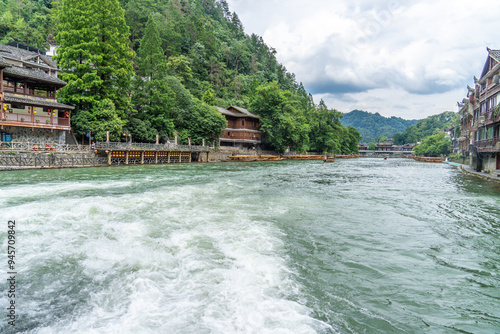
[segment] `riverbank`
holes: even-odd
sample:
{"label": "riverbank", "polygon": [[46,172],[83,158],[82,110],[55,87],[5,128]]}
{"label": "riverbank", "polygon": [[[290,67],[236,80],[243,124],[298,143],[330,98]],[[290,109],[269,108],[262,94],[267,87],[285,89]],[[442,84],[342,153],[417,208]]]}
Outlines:
{"label": "riverbank", "polygon": [[461,171],[462,173],[483,179],[484,180],[496,182],[500,182],[500,177],[489,173],[478,172],[468,165],[451,162],[449,162],[443,161],[443,162],[453,166],[458,167]]}

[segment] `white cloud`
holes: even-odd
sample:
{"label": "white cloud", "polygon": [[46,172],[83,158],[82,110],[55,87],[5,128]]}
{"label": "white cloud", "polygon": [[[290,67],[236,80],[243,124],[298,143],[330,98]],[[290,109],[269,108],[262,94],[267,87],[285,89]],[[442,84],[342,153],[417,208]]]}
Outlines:
{"label": "white cloud", "polygon": [[[358,1],[338,0],[334,2],[321,0],[302,1],[298,0],[229,0],[230,9],[236,11],[246,28],[246,32],[262,35],[266,43],[278,50],[277,57],[315,97],[324,97],[330,107],[349,111],[356,108],[388,115],[400,116],[404,114],[411,118],[419,118],[447,110],[463,97],[466,85],[472,83],[472,76],[479,75],[487,55],[485,47],[500,48],[498,36],[500,4],[497,0],[479,0],[472,3],[468,1],[428,0],[380,2],[365,0]],[[408,100],[421,104],[420,109],[413,107],[403,110],[395,106],[408,105]],[[383,112],[372,104],[384,103]],[[386,98],[390,100],[378,101]]]}

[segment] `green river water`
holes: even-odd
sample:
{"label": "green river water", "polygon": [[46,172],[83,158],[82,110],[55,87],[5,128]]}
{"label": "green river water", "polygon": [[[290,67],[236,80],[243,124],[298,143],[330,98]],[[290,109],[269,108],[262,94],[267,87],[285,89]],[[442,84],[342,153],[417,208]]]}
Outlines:
{"label": "green river water", "polygon": [[[39,333],[388,333],[500,333],[500,185],[466,176],[450,165],[421,163],[405,159],[373,159],[364,158],[326,163],[318,161],[164,165],[0,172],[0,190],[2,261],[0,332]],[[16,326],[8,325],[7,245],[9,220],[15,220]]]}

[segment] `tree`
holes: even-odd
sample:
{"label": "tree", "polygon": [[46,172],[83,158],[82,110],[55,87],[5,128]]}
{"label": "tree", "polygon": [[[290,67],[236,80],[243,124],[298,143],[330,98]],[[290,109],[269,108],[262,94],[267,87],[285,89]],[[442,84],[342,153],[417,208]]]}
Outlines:
{"label": "tree", "polygon": [[328,152],[333,153],[340,153],[340,138],[343,132],[343,127],[340,121],[342,114],[334,109],[328,109],[328,108],[322,99],[318,106],[311,110],[308,114],[308,120],[311,128],[310,139],[310,150],[324,153]]}
{"label": "tree", "polygon": [[449,154],[451,147],[451,141],[449,137],[447,137],[445,133],[440,131],[436,131],[433,135],[423,138],[421,144],[415,147],[415,154],[419,156],[438,156],[444,154]]}
{"label": "tree", "polygon": [[122,132],[122,129],[125,122],[120,119],[111,100],[107,99],[103,99],[103,100],[96,102],[92,110],[82,110],[72,118],[74,124],[73,127],[78,134],[83,135],[91,131],[93,137],[97,140],[102,141],[106,140],[106,134],[108,130],[110,133],[110,139],[113,141],[120,141]]}
{"label": "tree", "polygon": [[150,15],[147,22],[144,35],[140,41],[140,45],[138,51],[138,57],[137,61],[138,69],[138,74],[151,80],[164,76],[166,73],[166,60],[161,45],[160,31],[157,23],[162,17],[156,13]]}
{"label": "tree", "polygon": [[211,89],[208,90],[204,92],[206,93],[203,94],[202,101],[208,105],[213,106],[215,106],[216,102],[216,101],[213,90]]}
{"label": "tree", "polygon": [[119,5],[118,0],[63,0],[58,16],[59,22],[59,32],[56,38],[60,45],[55,58],[62,71],[59,76],[68,83],[61,91],[59,97],[66,103],[75,105],[77,110],[91,110],[100,100],[109,99],[115,106],[119,115],[123,116],[129,107],[129,101],[130,79],[132,75],[132,64],[131,59],[134,53],[128,48],[129,29],[125,22],[123,9]]}
{"label": "tree", "polygon": [[294,102],[287,95],[291,96],[290,92],[283,92],[276,81],[275,82],[257,87],[250,104],[252,110],[262,117],[260,121],[264,136],[264,143],[277,150],[282,152],[289,148],[296,151],[304,151],[308,148],[310,127],[302,111],[294,107]]}

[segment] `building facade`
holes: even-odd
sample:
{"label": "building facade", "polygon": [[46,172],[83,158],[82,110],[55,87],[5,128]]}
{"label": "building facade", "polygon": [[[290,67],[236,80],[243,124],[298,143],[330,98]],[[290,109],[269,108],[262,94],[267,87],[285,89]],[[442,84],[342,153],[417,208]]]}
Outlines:
{"label": "building facade", "polygon": [[223,134],[220,138],[220,146],[227,146],[251,149],[256,149],[261,142],[262,131],[260,131],[260,117],[253,114],[241,107],[230,106],[228,109],[218,107],[219,112],[226,117],[228,124],[227,128],[223,129]]}
{"label": "building facade", "polygon": [[57,102],[56,97],[57,90],[63,87],[67,84],[57,77],[58,70],[55,62],[42,50],[19,43],[14,42],[7,45],[0,44],[0,139],[3,146],[8,146],[10,142],[36,142],[48,144],[66,144],[66,138],[71,129],[71,111],[74,107]]}
{"label": "building facade", "polygon": [[475,78],[475,89],[468,88],[468,101],[463,101],[462,106],[459,102],[459,112],[461,113],[462,137],[462,148],[466,147],[466,143],[472,141],[469,150],[471,158],[471,166],[478,171],[485,170],[494,173],[500,170],[500,142],[499,138],[500,118],[500,112],[498,104],[500,100],[500,50],[494,50],[487,48],[488,54],[483,70],[479,79]]}

